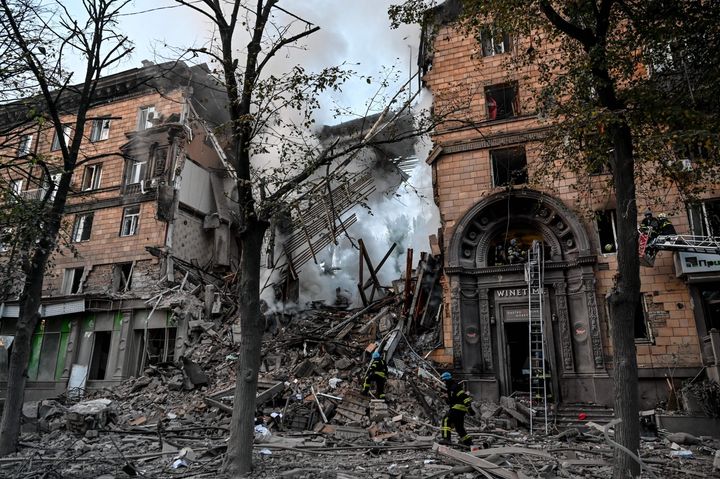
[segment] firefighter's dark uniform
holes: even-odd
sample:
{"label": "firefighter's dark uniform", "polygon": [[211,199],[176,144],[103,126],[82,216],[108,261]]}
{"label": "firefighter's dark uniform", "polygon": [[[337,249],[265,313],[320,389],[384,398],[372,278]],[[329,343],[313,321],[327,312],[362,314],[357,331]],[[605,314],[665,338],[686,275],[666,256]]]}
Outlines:
{"label": "firefighter's dark uniform", "polygon": [[472,415],[476,414],[472,407],[472,398],[461,386],[453,381],[447,381],[446,384],[448,396],[447,401],[450,406],[449,410],[442,420],[441,429],[442,438],[443,442],[450,442],[452,427],[456,430],[462,444],[469,446],[472,444],[472,440],[465,429],[464,424],[465,413]]}
{"label": "firefighter's dark uniform", "polygon": [[387,366],[383,358],[373,359],[372,361],[364,381],[362,394],[366,395],[370,392],[371,383],[375,382],[376,388],[376,397],[379,399],[385,399],[385,395],[384,390],[388,372]]}

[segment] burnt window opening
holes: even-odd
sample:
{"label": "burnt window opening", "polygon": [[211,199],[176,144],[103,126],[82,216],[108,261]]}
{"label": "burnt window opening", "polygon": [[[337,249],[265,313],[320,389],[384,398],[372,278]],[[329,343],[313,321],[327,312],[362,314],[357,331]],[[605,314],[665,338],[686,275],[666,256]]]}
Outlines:
{"label": "burnt window opening", "polygon": [[487,25],[481,29],[478,38],[478,40],[481,46],[481,52],[483,57],[492,56],[509,52],[511,47],[511,39],[510,35],[500,30],[493,25]]}
{"label": "burnt window opening", "polygon": [[634,339],[642,341],[652,341],[651,329],[648,320],[647,306],[646,303],[645,296],[641,293],[634,317]]}
{"label": "burnt window opening", "polygon": [[84,272],[84,267],[80,267],[78,268],[69,268],[65,269],[64,273],[62,290],[63,294],[77,294],[81,292],[82,279]]}
{"label": "burnt window opening", "polygon": [[612,149],[607,145],[603,144],[603,139],[597,134],[592,134],[580,139],[580,147],[588,173],[592,175],[596,175],[612,173],[611,161]]}
{"label": "burnt window opening", "polygon": [[616,210],[605,210],[603,211],[597,211],[595,214],[596,224],[600,245],[601,252],[604,254],[611,254],[617,252],[617,240],[616,217]]}
{"label": "burnt window opening", "polygon": [[693,204],[688,204],[687,208],[691,234],[697,236],[701,236],[705,237],[712,236],[716,237],[720,236],[720,199],[712,199]]}
{"label": "burnt window opening", "polygon": [[87,241],[90,239],[93,222],[93,213],[86,214],[76,215],[73,228],[72,241],[77,242]]}
{"label": "burnt window opening", "polygon": [[[63,125],[62,129],[64,141],[66,146],[69,147],[70,139],[71,139],[72,127],[69,125]],[[51,151],[56,151],[61,149],[60,139],[56,131],[55,133],[51,147]]]}
{"label": "burnt window opening", "polygon": [[174,355],[176,332],[176,328],[152,328],[147,330],[146,339],[146,343],[142,332],[140,332],[140,342],[143,347],[141,349],[141,367],[139,372],[142,372],[146,367],[175,360]]}
{"label": "burnt window opening", "polygon": [[166,147],[161,148],[157,146],[157,143],[152,146],[150,150],[150,154],[152,170],[152,177],[156,177],[160,176],[164,174],[166,170],[166,161],[168,150]]}
{"label": "burnt window opening", "polygon": [[485,87],[485,93],[487,120],[497,120],[515,117],[519,114],[519,107],[517,87],[517,83],[505,83],[491,86]]}
{"label": "burnt window opening", "polygon": [[81,187],[82,191],[88,191],[93,190],[99,188],[101,183],[102,169],[102,164],[100,163],[86,166],[84,170],[83,178]]}
{"label": "burnt window opening", "polygon": [[517,148],[509,148],[490,151],[493,174],[494,187],[524,184],[528,183],[527,162],[526,155],[524,146]]}
{"label": "burnt window opening", "polygon": [[123,212],[123,216],[121,226],[120,235],[121,237],[137,235],[139,227],[140,206],[132,206],[124,209]]}
{"label": "burnt window opening", "polygon": [[112,333],[112,331],[94,331],[94,340],[89,372],[88,377],[89,380],[102,380],[106,379],[108,361],[110,353]]}
{"label": "burnt window opening", "polygon": [[91,142],[96,142],[108,139],[110,130],[110,118],[102,118],[93,120],[91,128],[90,139]]}
{"label": "burnt window opening", "polygon": [[132,278],[134,267],[134,262],[129,262],[127,263],[118,263],[113,266],[112,288],[113,292],[123,292],[131,290],[132,286]]}

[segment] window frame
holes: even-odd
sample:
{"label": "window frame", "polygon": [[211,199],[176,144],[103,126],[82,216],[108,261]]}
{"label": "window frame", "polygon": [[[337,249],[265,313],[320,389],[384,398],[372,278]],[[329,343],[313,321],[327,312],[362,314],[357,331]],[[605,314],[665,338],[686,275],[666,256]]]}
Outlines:
{"label": "window frame", "polygon": [[[509,53],[512,47],[512,41],[511,36],[507,33],[501,31],[502,40],[498,43],[495,41],[499,38],[495,32],[496,28],[494,24],[487,24],[480,29],[478,41],[480,45],[480,53],[483,58]],[[486,52],[486,39],[489,39],[490,52]],[[501,46],[501,51],[498,51],[498,46]]]}
{"label": "window frame", "polygon": [[[510,185],[520,185],[527,184],[529,180],[527,155],[525,145],[515,146],[493,149],[489,151],[492,175],[492,183],[493,187],[506,187]],[[513,151],[522,152],[522,157],[524,160],[524,167],[519,169],[510,169],[508,164],[507,173],[507,181],[503,183],[500,180],[500,174],[501,174],[498,162],[502,160],[495,155],[508,154]],[[521,176],[524,181],[513,181],[513,175],[518,171],[522,171]],[[519,160],[519,156],[516,160]]]}
{"label": "window frame", "polygon": [[[147,179],[147,175],[148,161],[146,160],[141,161],[133,159],[129,159],[127,162],[125,177],[125,186],[139,184]],[[130,181],[136,177],[137,177],[137,181]]]}
{"label": "window frame", "polygon": [[[649,319],[648,302],[647,304],[646,294],[641,292],[640,295],[637,309],[634,316],[634,340],[636,344],[654,344],[655,340],[651,323]],[[645,336],[637,336],[638,314],[642,314],[642,323],[644,327]]]}
{"label": "window frame", "polygon": [[[484,88],[486,117],[486,121],[497,121],[510,119],[519,117],[520,113],[519,94],[518,83],[513,81],[489,85]],[[501,95],[503,98],[504,111],[509,108],[509,112],[500,113],[500,103],[498,99]],[[506,94],[509,90],[512,94],[510,101],[505,100]],[[494,100],[495,108],[494,114],[492,111],[490,99]]]}
{"label": "window frame", "polygon": [[[602,210],[595,211],[595,224],[599,246],[600,252],[603,256],[616,255],[618,250],[617,225],[617,213],[616,209],[608,209]],[[601,216],[605,216],[609,214],[609,220],[608,222],[611,227],[610,230],[612,232],[613,242],[613,251],[605,251],[604,247],[606,242],[603,239],[603,235],[601,232],[600,223],[599,221]]]}
{"label": "window frame", "polygon": [[[93,225],[94,213],[76,214],[73,226],[72,242],[77,243],[89,241],[91,238],[92,227]],[[86,232],[88,237],[83,238]]]}
{"label": "window frame", "polygon": [[65,268],[64,272],[62,288],[62,294],[67,295],[82,294],[82,278],[85,268],[83,267],[76,267],[74,268]]}
{"label": "window frame", "polygon": [[151,122],[157,117],[157,112],[154,105],[147,105],[139,108],[138,113],[137,127],[137,131],[143,131],[154,127],[154,124]]}
{"label": "window frame", "polygon": [[[141,210],[140,205],[135,205],[133,206],[129,206],[123,209],[123,213],[121,223],[120,232],[119,236],[124,237],[135,236],[139,234],[139,222]],[[126,230],[125,225],[129,218],[130,224],[130,230],[126,235],[125,230]],[[129,211],[137,209],[136,213]]]}
{"label": "window frame", "polygon": [[[716,237],[720,236],[720,198],[711,198],[702,200],[699,204],[692,204],[688,203],[686,207],[689,221],[689,228],[692,235],[706,237]],[[708,213],[708,205],[710,205],[713,213],[715,213],[718,218],[715,224]]]}
{"label": "window frame", "polygon": [[[85,166],[81,186],[81,190],[82,192],[95,190],[100,188],[102,176],[102,163],[96,163],[94,164]],[[92,171],[92,173],[88,172]]]}
{"label": "window frame", "polygon": [[[63,125],[62,128],[66,146],[69,146],[69,144],[72,132],[72,125]],[[61,149],[59,138],[57,131],[55,131],[53,139],[51,146],[51,151],[57,151]]]}
{"label": "window frame", "polygon": [[103,141],[109,139],[111,119],[109,118],[97,118],[92,121],[90,136],[90,142],[94,142],[92,143]]}
{"label": "window frame", "polygon": [[20,138],[17,151],[16,156],[21,157],[30,154],[32,148],[33,134],[25,134],[20,136]]}

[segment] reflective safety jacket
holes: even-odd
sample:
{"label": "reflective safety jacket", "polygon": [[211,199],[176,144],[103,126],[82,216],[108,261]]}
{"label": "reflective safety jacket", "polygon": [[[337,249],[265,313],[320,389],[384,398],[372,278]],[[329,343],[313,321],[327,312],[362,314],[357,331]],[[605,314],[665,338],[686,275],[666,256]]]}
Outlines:
{"label": "reflective safety jacket", "polygon": [[372,361],[368,370],[367,375],[369,377],[374,374],[382,378],[386,378],[388,370],[385,361],[381,358]]}
{"label": "reflective safety jacket", "polygon": [[472,397],[458,384],[454,383],[448,385],[447,391],[448,393],[448,403],[451,408],[465,413],[469,412],[472,405]]}

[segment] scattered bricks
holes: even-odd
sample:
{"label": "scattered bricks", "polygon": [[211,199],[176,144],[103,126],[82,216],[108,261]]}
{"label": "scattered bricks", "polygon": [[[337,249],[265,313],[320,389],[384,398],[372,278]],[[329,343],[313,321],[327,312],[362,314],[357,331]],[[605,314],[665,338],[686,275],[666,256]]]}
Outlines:
{"label": "scattered bricks", "polygon": [[384,400],[370,400],[369,416],[370,420],[376,422],[383,420],[385,418],[390,416],[389,408],[387,404]]}
{"label": "scattered bricks", "polygon": [[344,439],[351,440],[362,438],[368,438],[368,430],[363,428],[344,426],[340,426],[335,426],[334,436],[338,438]]}
{"label": "scattered bricks", "polygon": [[82,436],[86,434],[87,430],[103,428],[115,420],[115,413],[112,407],[112,401],[108,399],[97,399],[88,401],[81,402],[69,408],[65,416],[67,429],[76,434]]}

